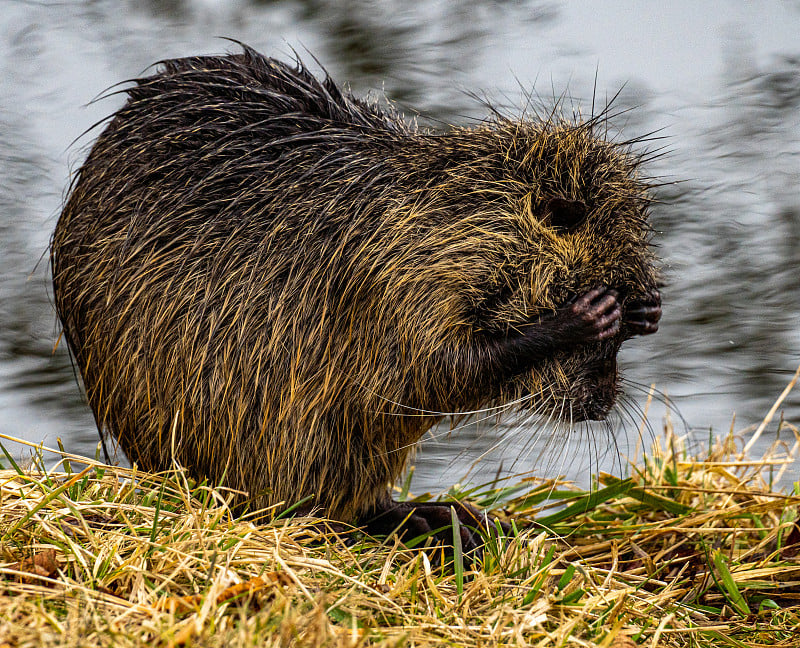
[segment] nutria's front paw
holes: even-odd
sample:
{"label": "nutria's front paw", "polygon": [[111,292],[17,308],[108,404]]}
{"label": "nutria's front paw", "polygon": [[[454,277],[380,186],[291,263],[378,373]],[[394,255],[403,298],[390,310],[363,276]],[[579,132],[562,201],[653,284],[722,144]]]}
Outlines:
{"label": "nutria's front paw", "polygon": [[659,321],[662,315],[661,300],[661,296],[658,290],[653,289],[643,298],[634,300],[626,307],[623,320],[626,330],[627,336],[654,334],[658,329]]}
{"label": "nutria's front paw", "polygon": [[617,292],[604,286],[600,286],[591,290],[559,310],[554,321],[558,335],[563,342],[575,344],[603,340],[614,336],[620,331],[622,315],[621,307],[617,299]]}

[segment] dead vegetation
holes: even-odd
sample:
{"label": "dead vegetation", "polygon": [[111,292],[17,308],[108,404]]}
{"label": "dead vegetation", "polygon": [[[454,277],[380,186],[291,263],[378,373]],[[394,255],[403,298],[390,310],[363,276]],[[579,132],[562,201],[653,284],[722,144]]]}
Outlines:
{"label": "dead vegetation", "polygon": [[[345,543],[319,522],[274,514],[269,524],[231,516],[226,491],[191,483],[181,470],[153,476],[57,451],[58,464],[48,468],[49,451],[39,446],[32,465],[23,469],[8,453],[0,476],[0,647],[35,646],[514,646],[631,648],[635,646],[799,646],[800,642],[800,486],[795,481],[800,431],[775,415],[794,380],[754,434],[777,433],[776,441],[761,459],[748,458],[742,434],[717,439],[702,456],[688,456],[685,442],[669,425],[626,480],[602,474],[593,492],[572,491],[562,482],[528,482],[491,491],[456,493],[480,503],[494,501],[501,516],[516,521],[513,537],[488,537],[483,561],[472,565],[457,551],[449,568],[437,568],[438,550],[407,549],[394,538],[381,541],[355,534]],[[565,508],[544,508],[555,498],[567,503]]]}

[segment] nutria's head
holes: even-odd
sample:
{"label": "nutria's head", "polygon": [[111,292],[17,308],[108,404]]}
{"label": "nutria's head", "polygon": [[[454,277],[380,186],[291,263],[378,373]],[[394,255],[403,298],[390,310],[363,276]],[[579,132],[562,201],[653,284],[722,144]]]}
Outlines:
{"label": "nutria's head", "polygon": [[[496,153],[483,157],[480,164],[466,162],[451,174],[450,182],[461,185],[462,196],[481,196],[484,216],[481,227],[492,229],[495,237],[486,254],[495,265],[491,280],[481,285],[474,298],[475,328],[501,336],[555,310],[598,285],[616,289],[624,314],[627,306],[655,292],[659,277],[650,243],[651,230],[647,220],[651,186],[639,176],[641,156],[632,152],[630,144],[609,142],[596,134],[601,130],[597,120],[581,124],[552,120],[545,122],[504,122],[470,132],[473,139],[493,140]],[[524,406],[566,421],[603,419],[614,404],[620,387],[616,359],[621,344],[630,334],[623,325],[621,332],[611,339],[566,349],[507,383],[499,400],[507,402],[521,398]]]}

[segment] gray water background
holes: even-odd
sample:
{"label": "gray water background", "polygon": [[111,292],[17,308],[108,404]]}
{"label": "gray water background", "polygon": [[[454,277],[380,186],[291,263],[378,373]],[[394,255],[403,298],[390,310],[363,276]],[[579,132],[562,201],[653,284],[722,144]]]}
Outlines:
{"label": "gray water background", "polygon": [[[88,103],[113,84],[137,76],[158,59],[237,49],[219,35],[238,39],[269,55],[290,59],[294,49],[317,71],[312,53],[338,82],[347,82],[355,93],[386,94],[401,110],[428,125],[473,123],[487,114],[474,92],[518,113],[530,92],[549,103],[566,92],[571,105],[589,112],[593,97],[600,106],[616,93],[615,110],[631,108],[614,122],[626,138],[659,131],[649,148],[665,147],[666,153],[647,168],[665,183],[652,214],[666,276],[663,325],[657,335],[628,342],[621,355],[632,412],[647,401],[640,388],[654,384],[670,397],[676,427],[700,440],[728,430],[735,411],[737,429],[757,422],[784,388],[800,359],[800,2],[591,2],[412,1],[397,2],[208,0],[47,2],[0,0],[0,433],[54,446],[60,436],[68,450],[93,456],[98,438],[63,346],[52,352],[58,336],[47,269],[47,245],[61,207],[70,172],[79,166],[94,135],[73,140],[120,105],[121,97]],[[632,453],[638,438],[637,425],[624,415],[614,422],[613,438],[605,426],[581,427],[569,436],[487,422],[448,434],[446,428],[434,430],[417,457],[414,490],[439,489],[465,477],[474,459],[497,445],[466,478],[481,482],[497,470],[568,475],[582,482],[599,467],[620,473],[620,457]],[[800,419],[800,388],[784,402],[786,419]],[[649,417],[656,434],[667,409],[656,402]]]}

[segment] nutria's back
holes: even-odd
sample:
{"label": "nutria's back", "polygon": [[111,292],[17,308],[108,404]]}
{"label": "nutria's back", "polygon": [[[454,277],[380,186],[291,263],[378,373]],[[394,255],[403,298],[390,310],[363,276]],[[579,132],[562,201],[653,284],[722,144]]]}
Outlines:
{"label": "nutria's back", "polygon": [[[52,241],[52,267],[57,309],[99,427],[115,436],[129,458],[150,471],[171,467],[173,457],[195,475],[249,492],[253,506],[309,497],[330,516],[353,520],[381,505],[417,439],[446,412],[467,411],[520,398],[525,405],[579,419],[603,417],[613,403],[617,388],[615,354],[626,336],[654,331],[656,274],[648,242],[648,187],[637,177],[638,158],[625,147],[598,139],[595,123],[537,122],[498,119],[472,129],[458,128],[438,134],[421,131],[390,110],[343,94],[328,78],[320,82],[302,67],[291,67],[245,48],[243,54],[174,60],[128,89],[129,99],[104,129],[75,179]],[[590,324],[574,327],[564,304],[598,286],[608,287],[572,309]]]}

